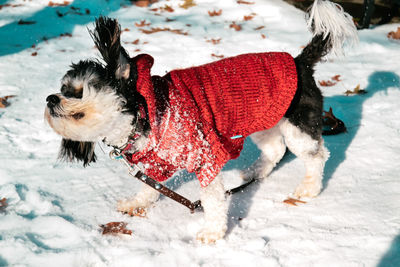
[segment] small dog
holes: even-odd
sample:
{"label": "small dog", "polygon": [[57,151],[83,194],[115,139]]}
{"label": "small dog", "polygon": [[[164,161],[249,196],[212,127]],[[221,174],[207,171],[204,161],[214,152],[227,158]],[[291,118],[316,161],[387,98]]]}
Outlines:
{"label": "small dog", "polygon": [[[123,151],[131,163],[141,165],[147,175],[161,182],[180,169],[186,169],[196,173],[201,185],[201,199],[205,214],[205,225],[196,238],[205,243],[212,243],[224,237],[227,227],[227,206],[224,195],[225,191],[219,173],[223,166],[228,160],[239,156],[245,137],[250,135],[262,152],[261,157],[248,172],[243,174],[244,180],[253,177],[266,177],[283,156],[287,147],[305,163],[306,176],[294,193],[297,198],[317,196],[321,189],[324,166],[329,154],[321,139],[323,98],[313,78],[313,66],[327,53],[340,54],[345,39],[357,40],[357,32],[351,17],[335,4],[321,0],[316,0],[309,12],[309,25],[314,35],[311,41],[295,59],[286,53],[262,53],[241,55],[197,67],[172,71],[162,77],[150,75],[150,70],[154,60],[148,55],[139,55],[131,59],[120,43],[120,26],[116,20],[102,17],[96,20],[94,31],[90,33],[105,63],[94,60],[85,60],[71,66],[61,81],[61,93],[48,95],[45,117],[54,131],[63,137],[59,157],[65,159],[83,161],[84,166],[96,161],[94,150],[95,142],[102,141],[106,144]],[[145,185],[133,199],[118,202],[118,211],[132,213],[137,210],[147,208],[158,199],[160,193]]]}

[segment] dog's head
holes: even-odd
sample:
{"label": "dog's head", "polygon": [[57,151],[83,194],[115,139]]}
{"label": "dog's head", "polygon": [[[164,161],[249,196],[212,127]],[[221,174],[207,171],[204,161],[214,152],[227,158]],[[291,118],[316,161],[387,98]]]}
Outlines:
{"label": "dog's head", "polygon": [[103,140],[110,145],[119,146],[125,143],[131,132],[132,126],[136,120],[137,112],[139,103],[144,101],[137,92],[136,87],[137,74],[136,65],[131,63],[128,53],[121,45],[120,40],[121,31],[117,20],[101,17],[95,21],[95,31],[89,31],[105,63],[95,60],[85,60],[72,65],[62,79],[60,92],[48,96],[46,100],[45,118],[54,131],[63,137],[60,153],[60,158],[71,160],[77,159],[83,161],[85,165],[95,160],[94,149],[95,142]]}

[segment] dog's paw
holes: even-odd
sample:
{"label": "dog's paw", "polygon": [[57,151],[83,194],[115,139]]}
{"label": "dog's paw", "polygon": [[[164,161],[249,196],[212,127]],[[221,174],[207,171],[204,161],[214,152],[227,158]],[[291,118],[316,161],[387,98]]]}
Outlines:
{"label": "dog's paw", "polygon": [[136,201],[132,200],[122,200],[124,201],[119,201],[117,205],[117,209],[118,211],[128,215],[133,216],[145,217],[146,215],[146,208],[141,206],[137,205],[138,203]]}
{"label": "dog's paw", "polygon": [[296,189],[294,193],[294,196],[297,198],[313,198],[317,196],[320,192],[322,187],[322,183],[321,182],[313,181],[311,182],[307,181],[303,181]]}
{"label": "dog's paw", "polygon": [[225,233],[225,231],[218,231],[206,229],[204,229],[197,233],[197,235],[196,239],[202,243],[205,244],[212,244],[216,243],[216,241],[221,239],[224,237]]}

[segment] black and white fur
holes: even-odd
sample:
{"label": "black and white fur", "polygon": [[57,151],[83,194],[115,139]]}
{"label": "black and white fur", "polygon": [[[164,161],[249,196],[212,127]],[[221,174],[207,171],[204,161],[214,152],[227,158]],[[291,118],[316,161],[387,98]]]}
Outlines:
{"label": "black and white fur", "polygon": [[[129,55],[121,45],[120,38],[121,32],[117,20],[101,17],[96,21],[94,32],[90,32],[95,43],[101,54],[105,64],[95,60],[86,60],[72,65],[61,81],[61,92],[48,96],[45,117],[51,127],[63,137],[59,156],[63,159],[83,161],[85,166],[95,161],[94,147],[96,142],[102,141],[111,146],[123,147],[134,133],[139,133],[141,137],[135,143],[135,149],[139,150],[146,144],[148,134],[151,130],[149,125],[145,100],[136,90],[137,73],[136,66],[130,63]],[[313,78],[313,67],[321,58],[331,52],[336,55],[341,54],[344,40],[357,40],[356,29],[350,16],[343,11],[340,6],[323,0],[316,0],[309,12],[309,25],[314,35],[311,41],[295,59],[298,76],[298,89],[290,107],[282,120],[273,128],[255,133],[251,137],[261,150],[262,155],[249,172],[243,174],[244,179],[256,175],[261,178],[268,176],[274,167],[282,158],[287,148],[305,162],[306,174],[304,179],[294,192],[295,197],[316,197],[321,189],[324,166],[329,154],[323,143],[322,134],[322,113],[323,97]],[[196,238],[205,243],[211,243],[224,237],[227,227],[227,206],[224,195],[225,189],[219,176],[207,187],[201,189],[201,199],[205,214],[205,225]],[[131,212],[140,208],[147,208],[158,199],[159,193],[145,185],[142,190],[132,199],[119,202],[118,211]],[[153,77],[154,89],[165,87],[165,81],[159,77]],[[139,109],[140,105],[144,107],[144,111]]]}

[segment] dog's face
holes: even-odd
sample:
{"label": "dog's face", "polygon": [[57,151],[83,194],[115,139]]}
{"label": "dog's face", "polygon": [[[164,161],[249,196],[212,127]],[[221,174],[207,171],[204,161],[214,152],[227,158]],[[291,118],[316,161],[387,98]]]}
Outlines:
{"label": "dog's face", "polygon": [[134,110],[137,106],[135,97],[137,94],[135,85],[137,77],[134,67],[130,66],[128,53],[120,46],[120,27],[116,20],[101,17],[97,20],[94,32],[90,32],[92,37],[104,60],[105,64],[95,60],[88,60],[73,64],[62,79],[60,92],[48,96],[45,111],[45,118],[54,131],[63,137],[60,157],[69,160],[77,159],[83,160],[85,165],[94,160],[94,144],[98,141],[104,141],[108,144],[117,146],[125,143],[130,134],[135,116]]}

